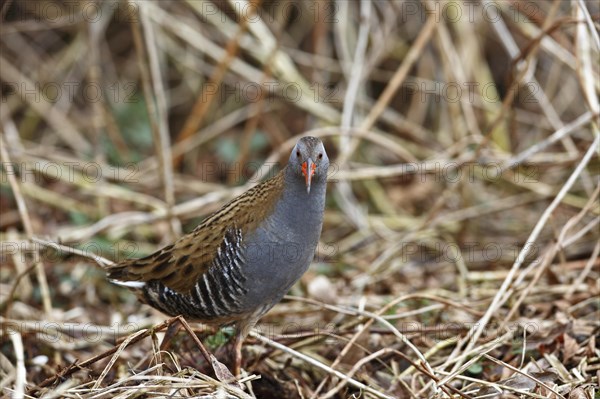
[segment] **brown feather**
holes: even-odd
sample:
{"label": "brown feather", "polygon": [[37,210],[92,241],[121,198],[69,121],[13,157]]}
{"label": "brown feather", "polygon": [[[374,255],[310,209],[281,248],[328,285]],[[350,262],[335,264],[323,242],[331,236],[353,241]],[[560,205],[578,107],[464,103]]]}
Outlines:
{"label": "brown feather", "polygon": [[165,247],[152,254],[140,259],[131,259],[107,268],[109,278],[125,282],[130,281],[138,281],[145,282],[156,280],[161,282],[168,287],[180,293],[188,293],[202,276],[213,264],[213,259],[223,242],[226,232],[230,229],[241,228],[243,235],[257,228],[260,223],[273,212],[276,202],[281,196],[284,186],[284,169],[274,177],[254,187],[237,197],[209,216],[191,232],[183,236],[173,244]]}

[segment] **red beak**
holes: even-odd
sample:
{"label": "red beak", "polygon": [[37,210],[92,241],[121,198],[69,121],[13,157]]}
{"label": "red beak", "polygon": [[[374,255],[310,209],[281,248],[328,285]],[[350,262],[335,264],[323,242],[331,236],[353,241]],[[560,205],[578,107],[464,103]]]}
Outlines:
{"label": "red beak", "polygon": [[316,169],[316,163],[315,165],[311,158],[308,158],[308,160],[302,164],[302,173],[305,178],[305,182],[307,189],[307,193],[310,193],[311,181]]}

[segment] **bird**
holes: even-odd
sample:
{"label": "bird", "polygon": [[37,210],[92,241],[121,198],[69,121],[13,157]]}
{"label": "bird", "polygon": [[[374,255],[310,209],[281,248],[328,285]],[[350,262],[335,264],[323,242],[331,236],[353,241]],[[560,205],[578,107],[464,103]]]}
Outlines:
{"label": "bird", "polygon": [[186,320],[217,327],[232,325],[236,328],[233,374],[240,375],[242,360],[241,350],[244,339],[258,320],[278,302],[306,271],[312,261],[321,234],[325,205],[329,160],[323,144],[318,138],[306,136],[300,138],[292,149],[287,165],[276,175],[244,192],[207,217],[192,231],[174,242],[143,258],[126,260],[107,267],[107,277],[111,282],[131,289],[141,301],[169,316],[181,316]]}

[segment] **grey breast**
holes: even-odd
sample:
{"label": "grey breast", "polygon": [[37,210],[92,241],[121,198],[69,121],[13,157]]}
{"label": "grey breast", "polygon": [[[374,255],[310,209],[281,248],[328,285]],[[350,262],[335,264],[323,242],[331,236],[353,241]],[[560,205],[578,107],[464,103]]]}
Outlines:
{"label": "grey breast", "polygon": [[300,185],[297,189],[287,187],[271,215],[267,217],[255,231],[249,234],[244,244],[246,263],[244,269],[244,273],[249,283],[249,290],[244,299],[247,306],[257,308],[264,306],[261,312],[265,312],[282,298],[290,288],[304,273],[312,261],[321,231],[324,206],[324,187],[316,187],[309,197],[304,186]]}

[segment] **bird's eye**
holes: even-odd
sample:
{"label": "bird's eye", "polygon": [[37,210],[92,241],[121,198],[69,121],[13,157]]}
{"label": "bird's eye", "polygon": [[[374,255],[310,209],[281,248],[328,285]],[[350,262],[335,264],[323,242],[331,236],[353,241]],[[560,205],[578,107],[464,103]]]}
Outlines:
{"label": "bird's eye", "polygon": [[318,154],[318,159],[322,159],[323,158],[323,154],[321,153]]}
{"label": "bird's eye", "polygon": [[301,155],[300,151],[296,151],[296,154],[299,159],[301,156]]}

